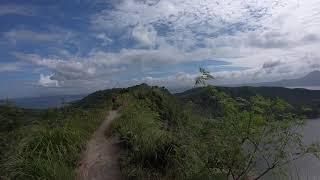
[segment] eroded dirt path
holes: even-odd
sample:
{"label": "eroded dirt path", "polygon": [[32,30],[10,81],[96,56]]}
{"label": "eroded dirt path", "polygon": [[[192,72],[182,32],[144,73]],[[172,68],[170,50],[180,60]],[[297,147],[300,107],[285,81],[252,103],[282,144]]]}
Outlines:
{"label": "eroded dirt path", "polygon": [[108,116],[106,119],[95,132],[89,141],[87,145],[86,150],[83,155],[83,157],[77,170],[77,175],[76,180],[117,180],[121,179],[121,175],[120,170],[118,159],[119,159],[119,148],[117,145],[118,141],[116,137],[110,136],[111,132],[110,133],[111,124],[118,116],[118,111],[110,111]]}

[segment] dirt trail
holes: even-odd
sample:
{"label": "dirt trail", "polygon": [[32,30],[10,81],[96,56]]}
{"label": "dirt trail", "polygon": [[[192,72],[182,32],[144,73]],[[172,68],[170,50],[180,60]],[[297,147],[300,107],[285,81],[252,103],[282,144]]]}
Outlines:
{"label": "dirt trail", "polygon": [[109,135],[112,121],[118,116],[118,111],[110,111],[108,116],[104,122],[101,125],[95,132],[89,141],[87,145],[86,150],[83,155],[83,157],[77,170],[77,180],[117,180],[121,179],[121,176],[118,159],[119,157],[119,149],[117,145],[118,140],[114,137]]}

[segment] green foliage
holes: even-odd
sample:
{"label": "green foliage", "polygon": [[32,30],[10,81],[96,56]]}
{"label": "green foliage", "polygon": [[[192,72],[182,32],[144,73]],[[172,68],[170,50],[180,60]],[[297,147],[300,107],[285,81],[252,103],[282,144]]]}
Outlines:
{"label": "green foliage", "polygon": [[195,82],[195,86],[199,86],[203,85],[204,86],[206,85],[206,81],[215,79],[214,76],[211,75],[209,71],[208,71],[203,68],[199,68],[199,70],[201,74],[200,76],[196,77]]}
{"label": "green foliage", "polygon": [[[279,87],[215,87],[220,91],[224,92],[233,98],[238,100],[243,99],[247,99],[254,96],[262,96],[265,98],[273,99],[280,98],[291,104],[294,108],[292,113],[306,116],[308,118],[316,118],[320,116],[320,91],[312,91],[304,89],[291,89]],[[191,100],[196,103],[200,101],[202,105],[211,97],[208,92],[206,87],[202,88],[195,88],[182,93],[176,95],[187,101]]]}
{"label": "green foliage", "polygon": [[[167,131],[169,124],[166,123],[169,111],[166,110],[162,103],[164,103],[161,98],[168,98],[164,96],[167,92],[157,89],[152,89],[144,85],[142,85],[131,89],[120,96],[120,100],[124,105],[121,117],[115,121],[114,125],[113,125],[116,131],[121,137],[122,143],[126,150],[121,160],[122,172],[129,178],[159,178],[163,176],[169,163],[168,161],[171,152],[173,139],[170,132]],[[155,109],[159,109],[158,113]]]}
{"label": "green foliage", "polygon": [[[239,96],[222,89],[210,86],[195,89],[190,92],[174,96],[166,89],[143,84],[129,88],[99,91],[67,107],[40,111],[20,109],[10,105],[0,106],[0,174],[2,179],[74,179],[74,170],[81,151],[90,135],[105,117],[107,109],[121,107],[121,116],[113,124],[114,131],[120,138],[123,149],[120,161],[122,174],[128,179],[244,179],[254,171],[257,179],[261,177],[268,172],[308,153],[317,154],[319,149],[317,143],[305,148],[301,142],[301,135],[293,129],[304,123],[295,115],[296,109],[284,101],[276,97],[268,98],[254,94]],[[262,161],[265,165],[263,170],[255,169],[257,162]],[[311,109],[307,106],[302,109],[307,112]],[[204,76],[208,72],[203,69]],[[117,101],[112,103],[114,97]]]}
{"label": "green foliage", "polygon": [[[100,92],[99,95],[91,95],[89,100],[86,99],[70,106],[58,109],[50,109],[39,111],[20,109],[12,106],[0,108],[1,112],[1,121],[4,124],[1,129],[0,137],[5,143],[1,142],[0,169],[1,179],[74,179],[74,172],[79,156],[85,145],[87,140],[94,130],[104,118],[109,108],[109,96],[102,96],[107,92]],[[104,102],[100,104],[89,104],[98,102],[101,96],[105,97]]]}
{"label": "green foliage", "polygon": [[7,159],[3,165],[3,171],[10,174],[7,176],[13,179],[57,179],[61,177],[67,177],[71,179],[74,167],[78,157],[84,137],[82,132],[74,129],[65,127],[59,128],[52,128],[40,126],[36,126],[34,127],[22,130],[20,130],[29,132],[19,132],[23,135],[27,134],[27,136],[23,137],[19,140],[19,144],[16,144],[7,155]]}
{"label": "green foliage", "polygon": [[[161,129],[161,124],[155,120],[159,117],[153,112],[145,109],[143,110],[140,109],[142,107],[136,107],[141,111],[134,112],[135,109],[129,110],[116,122],[115,127],[122,136],[122,140],[125,145],[131,152],[129,158],[121,163],[129,177],[133,177],[137,176],[141,177],[160,176],[160,174],[154,174],[158,172],[151,172],[157,169],[162,170],[165,165],[164,161],[166,160],[164,156],[167,150],[167,146],[170,145],[170,137],[165,130]],[[147,174],[140,171],[145,169],[149,173]],[[130,164],[134,164],[134,167],[130,167]],[[119,126],[119,124],[123,124],[123,126]]]}
{"label": "green foliage", "polygon": [[29,124],[39,119],[40,113],[39,111],[35,110],[27,110],[18,108],[13,105],[9,104],[5,105],[0,105],[0,132],[8,132],[12,131],[17,128],[27,124]]}
{"label": "green foliage", "polygon": [[[293,107],[284,101],[278,98],[273,99],[264,98],[260,96],[249,96],[245,99],[241,98],[233,98],[217,88],[209,87],[200,89],[195,89],[195,93],[180,95],[184,100],[188,99],[196,103],[199,108],[205,109],[205,112],[212,112],[207,116],[214,121],[214,131],[210,139],[216,139],[216,142],[210,142],[210,144],[217,144],[214,152],[218,154],[210,158],[211,163],[221,168],[221,172],[225,172],[230,177],[231,175],[234,179],[243,178],[252,171],[257,163],[262,158],[265,165],[265,170],[257,174],[262,176],[270,171],[302,156],[309,152],[309,147],[302,146],[301,139],[301,135],[293,130],[302,125],[303,121],[291,112],[295,112]],[[196,98],[201,97],[206,101],[200,101]],[[243,151],[245,146],[246,151]]]}
{"label": "green foliage", "polygon": [[160,88],[143,85],[131,88],[124,92],[121,97],[124,105],[121,116],[114,124],[115,131],[120,137],[125,150],[121,159],[122,172],[129,179],[141,179],[145,178],[160,179],[205,179],[224,178],[243,179],[254,171],[256,163],[263,157],[266,168],[256,174],[262,176],[273,169],[299,157],[303,154],[317,151],[316,148],[304,147],[301,142],[301,135],[291,129],[302,124],[298,117],[292,114],[293,107],[281,99],[268,99],[261,96],[253,96],[245,99],[232,97],[216,88],[210,86],[201,89],[199,93],[187,98],[192,101],[185,101],[186,97],[181,101],[166,91]]}

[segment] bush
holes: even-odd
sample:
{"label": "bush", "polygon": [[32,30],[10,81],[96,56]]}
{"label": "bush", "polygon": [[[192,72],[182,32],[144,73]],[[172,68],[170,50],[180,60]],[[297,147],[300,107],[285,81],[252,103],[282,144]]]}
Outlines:
{"label": "bush", "polygon": [[[278,163],[259,174],[263,175],[274,168],[296,156],[282,146],[290,145],[291,149],[296,148],[297,152],[304,154],[309,152],[308,147],[304,147],[300,144],[301,140],[299,134],[290,129],[301,124],[297,117],[291,113],[294,109],[289,104],[279,99],[272,100],[257,96],[246,99],[233,98],[225,93],[213,87],[207,87],[199,94],[191,97],[192,101],[182,103],[168,92],[159,88],[142,85],[128,90],[122,94],[121,99],[124,103],[121,117],[114,124],[115,132],[120,136],[124,150],[121,160],[121,170],[127,179],[226,179],[230,178],[237,179],[242,179],[252,172],[255,164],[261,157],[274,152],[274,156],[269,156],[268,162]],[[196,99],[199,95],[206,98]]]}
{"label": "bush", "polygon": [[[23,117],[33,120],[20,123],[20,126],[16,126],[10,131],[5,131],[0,134],[0,138],[5,139],[5,143],[0,144],[0,150],[5,153],[0,155],[1,159],[0,164],[0,173],[3,179],[50,179],[54,180],[59,179],[74,179],[76,166],[80,155],[88,139],[98,125],[104,120],[109,108],[108,100],[102,104],[94,105],[86,104],[89,102],[83,102],[59,109],[50,109],[35,113],[31,110],[19,110],[27,113],[19,114],[19,121]],[[11,111],[6,110],[5,116],[8,122],[12,119]],[[91,97],[91,101],[94,101],[94,97]]]}

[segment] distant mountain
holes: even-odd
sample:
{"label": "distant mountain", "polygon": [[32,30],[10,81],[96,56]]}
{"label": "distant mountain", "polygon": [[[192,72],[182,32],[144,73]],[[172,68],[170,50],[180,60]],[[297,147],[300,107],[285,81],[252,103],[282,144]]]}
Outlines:
{"label": "distant mountain", "polygon": [[[295,89],[291,89],[282,87],[254,87],[244,86],[242,87],[215,87],[218,89],[230,95],[235,98],[242,98],[247,99],[253,96],[259,95],[264,97],[273,99],[276,98],[280,98],[286,101],[295,107],[298,114],[302,114],[310,118],[316,118],[320,117],[320,90]],[[210,96],[209,91],[204,86],[200,88],[194,88],[181,93],[177,93],[176,96],[188,101],[190,100],[195,103],[203,105],[203,107],[210,107]],[[306,111],[305,112],[306,108],[310,108],[310,111]]]}
{"label": "distant mountain", "polygon": [[291,79],[283,80],[272,82],[265,82],[253,84],[249,84],[249,86],[266,86],[285,87],[294,87],[313,86],[320,86],[320,71],[314,71],[301,78],[295,79]]}
{"label": "distant mountain", "polygon": [[[71,102],[79,100],[86,96],[87,95],[62,95],[60,96],[56,96],[42,97],[22,98],[10,99],[8,100],[12,102],[17,106],[23,108],[27,108],[44,109],[49,108],[60,107]],[[6,103],[5,102],[6,100],[0,100],[0,104]]]}

